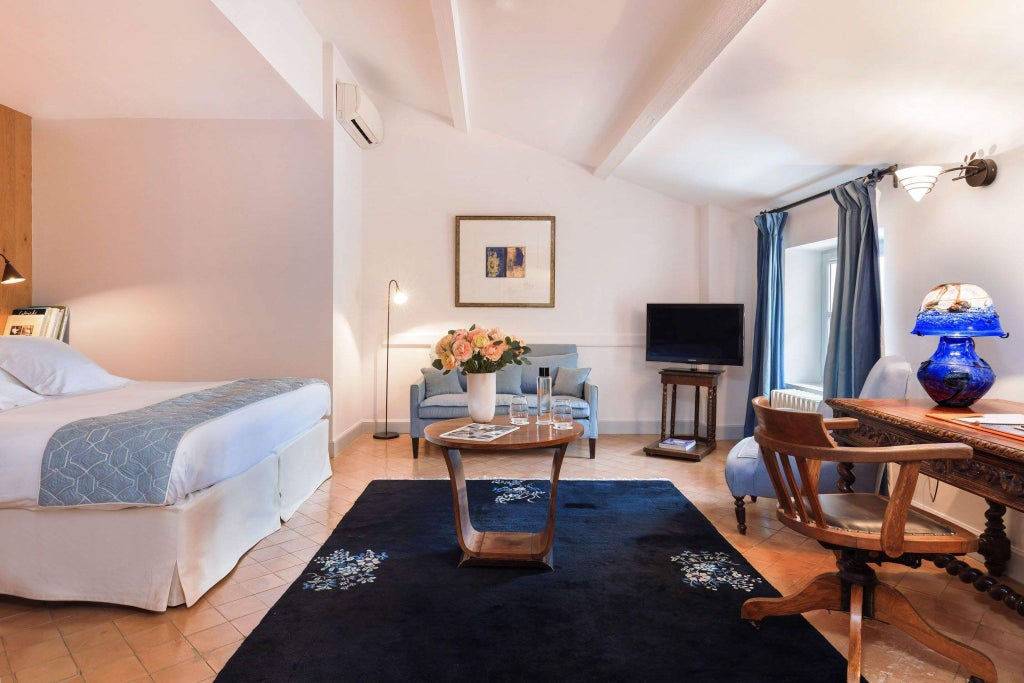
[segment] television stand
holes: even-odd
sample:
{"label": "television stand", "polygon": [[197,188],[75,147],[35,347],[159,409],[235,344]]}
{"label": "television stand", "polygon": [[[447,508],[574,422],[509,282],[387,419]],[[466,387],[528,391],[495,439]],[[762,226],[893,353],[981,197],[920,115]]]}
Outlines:
{"label": "television stand", "polygon": [[[662,409],[660,438],[642,450],[648,455],[679,458],[694,461],[699,461],[716,447],[716,429],[717,385],[723,370],[711,370],[705,371],[672,368],[659,371],[662,387]],[[693,434],[676,434],[677,390],[679,385],[694,386],[695,392]],[[660,448],[660,441],[670,437],[696,440],[696,445],[688,451]],[[704,436],[699,436],[699,428],[701,408],[701,386],[707,389],[706,427]],[[669,415],[669,396],[668,389],[671,384],[671,407]]]}
{"label": "television stand", "polygon": [[720,374],[724,372],[724,370],[717,370],[713,369],[707,370],[700,370],[697,366],[689,368],[667,368],[661,371],[663,373],[677,373],[700,374]]}

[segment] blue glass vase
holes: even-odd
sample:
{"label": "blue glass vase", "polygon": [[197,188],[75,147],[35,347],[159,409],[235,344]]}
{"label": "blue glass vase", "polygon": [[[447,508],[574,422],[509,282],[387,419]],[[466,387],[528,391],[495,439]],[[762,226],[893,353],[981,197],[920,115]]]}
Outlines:
{"label": "blue glass vase", "polygon": [[995,374],[987,362],[978,356],[973,339],[969,337],[954,337],[942,336],[936,349],[931,357],[920,365],[917,376],[921,384],[929,396],[940,405],[950,407],[966,407],[978,400],[991,388],[995,379]]}

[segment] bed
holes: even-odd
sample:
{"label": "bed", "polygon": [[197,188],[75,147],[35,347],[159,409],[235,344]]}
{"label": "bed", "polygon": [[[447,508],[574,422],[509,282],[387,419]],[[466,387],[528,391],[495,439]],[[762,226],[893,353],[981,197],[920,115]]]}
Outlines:
{"label": "bed", "polygon": [[[325,382],[300,380],[185,429],[175,445],[163,496],[146,502],[58,500],[43,495],[52,477],[46,470],[59,436],[74,425],[117,423],[128,416],[230,389],[240,383],[131,382],[112,377],[101,390],[67,392],[39,395],[36,390],[53,391],[53,386],[24,383],[32,395],[18,404],[3,410],[4,382],[0,386],[0,593],[40,600],[74,600],[124,604],[158,612],[179,604],[191,605],[230,571],[249,548],[280,527],[330,474],[327,419],[331,394]],[[22,391],[10,380],[39,379],[21,368],[11,371],[10,341],[0,339],[0,371],[5,373],[8,393]],[[265,383],[285,380],[240,380]],[[125,440],[125,450],[137,442]],[[15,350],[24,356],[25,345]]]}

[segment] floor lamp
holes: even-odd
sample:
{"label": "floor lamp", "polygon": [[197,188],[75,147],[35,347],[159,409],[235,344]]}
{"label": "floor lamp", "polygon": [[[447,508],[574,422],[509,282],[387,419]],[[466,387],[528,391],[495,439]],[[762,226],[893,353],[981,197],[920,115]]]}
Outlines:
{"label": "floor lamp", "polygon": [[[397,281],[392,279],[388,282],[387,289],[387,308],[386,341],[385,386],[385,413],[384,430],[373,434],[373,439],[393,439],[398,437],[399,433],[388,430],[388,405],[389,371],[390,333],[390,311],[392,302],[398,305],[404,304],[407,300],[406,294],[402,292]],[[394,285],[395,290],[392,296],[392,285]]]}

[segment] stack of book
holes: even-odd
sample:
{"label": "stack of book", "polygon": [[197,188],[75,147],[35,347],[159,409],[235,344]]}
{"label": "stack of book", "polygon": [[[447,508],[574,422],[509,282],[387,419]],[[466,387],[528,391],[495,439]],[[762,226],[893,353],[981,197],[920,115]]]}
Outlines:
{"label": "stack of book", "polygon": [[667,438],[659,442],[659,448],[677,451],[690,451],[695,447],[696,441],[692,439]]}
{"label": "stack of book", "polygon": [[7,319],[3,334],[7,336],[35,336],[59,339],[64,339],[67,322],[67,308],[63,306],[37,306],[14,309]]}

